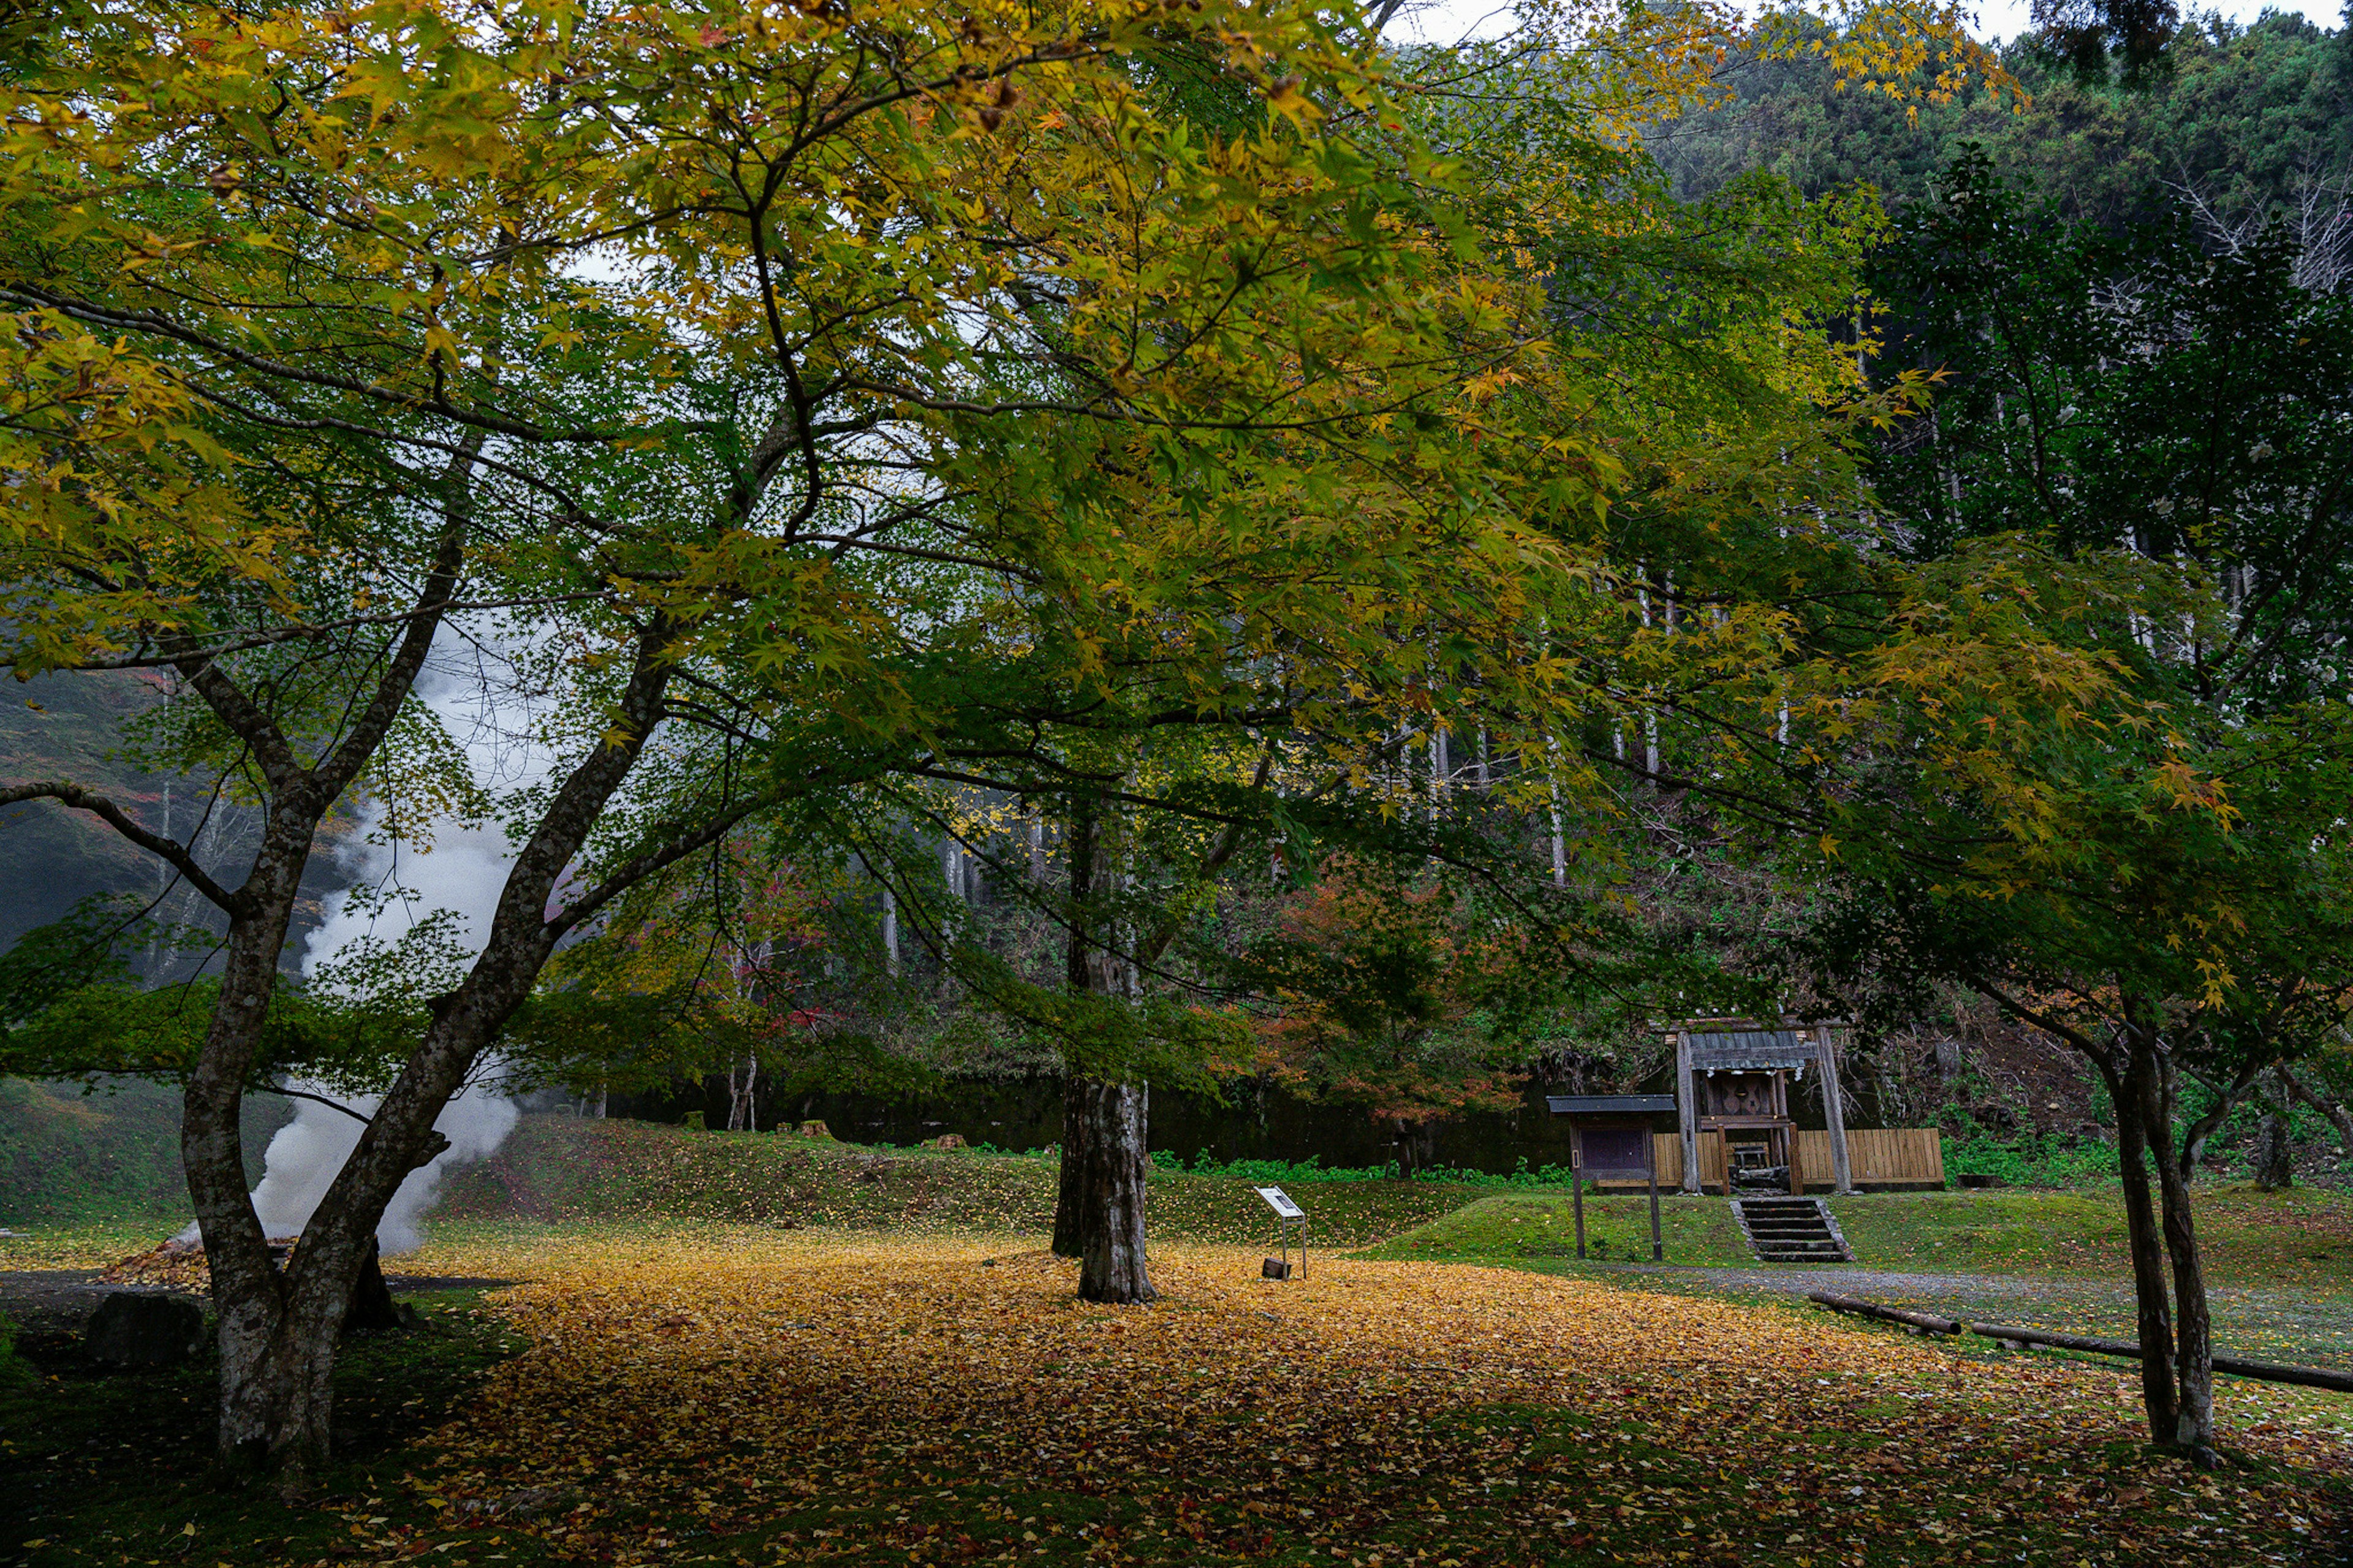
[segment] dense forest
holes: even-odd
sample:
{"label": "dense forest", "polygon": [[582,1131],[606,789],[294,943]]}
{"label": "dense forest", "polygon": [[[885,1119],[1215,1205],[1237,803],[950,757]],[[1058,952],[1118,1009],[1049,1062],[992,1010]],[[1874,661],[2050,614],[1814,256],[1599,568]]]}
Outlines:
{"label": "dense forest", "polygon": [[2112,226],[2162,215],[2188,203],[2233,225],[2283,212],[2300,219],[2310,205],[2338,212],[2353,153],[2353,48],[2346,30],[2323,30],[2298,14],[2272,12],[2250,26],[2192,12],[2155,66],[2129,75],[2118,63],[2090,79],[2029,33],[2007,46],[2002,58],[2031,97],[2025,105],[1986,99],[1916,107],[1886,96],[1842,89],[1824,58],[1744,60],[1724,73],[1728,93],[1720,108],[1652,128],[1645,142],[1682,198],[1702,198],[1742,175],[1762,169],[1816,196],[1858,182],[1873,187],[1892,209],[1926,196],[1966,143],[1978,143],[2010,178],[2029,184],[2064,218]]}

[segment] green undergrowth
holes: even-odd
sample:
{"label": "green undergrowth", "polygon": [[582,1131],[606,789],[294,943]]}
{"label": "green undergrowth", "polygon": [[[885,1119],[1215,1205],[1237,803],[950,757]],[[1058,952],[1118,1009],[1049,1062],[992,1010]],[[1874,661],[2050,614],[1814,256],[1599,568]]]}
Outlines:
{"label": "green undergrowth", "polygon": [[[348,1539],[344,1520],[332,1507],[288,1509],[267,1488],[221,1486],[212,1468],[218,1367],[211,1352],[187,1366],[132,1375],[103,1375],[71,1353],[70,1336],[26,1332],[24,1344],[34,1376],[0,1388],[0,1468],[9,1473],[11,1529],[0,1542],[0,1561],[47,1568],[122,1563],[244,1563],[269,1556],[310,1560],[345,1556]],[[417,1330],[348,1341],[334,1371],[334,1464],[319,1480],[319,1502],[381,1502],[400,1491],[416,1439],[448,1415],[494,1365],[525,1347],[470,1291],[448,1291],[405,1297],[422,1315]]]}
{"label": "green undergrowth", "polygon": [[2091,1188],[2110,1184],[2117,1180],[2116,1154],[2113,1143],[2061,1134],[2039,1135],[2031,1131],[2006,1139],[1985,1134],[1964,1138],[1945,1137],[1942,1141],[1943,1163],[1949,1182],[1965,1175],[1988,1175],[2009,1186],[2051,1189]]}
{"label": "green undergrowth", "polygon": [[[1051,1228],[1058,1170],[1051,1161],[987,1151],[874,1148],[776,1134],[709,1132],[638,1122],[530,1116],[492,1158],[452,1178],[438,1214],[457,1221],[514,1218],[550,1221],[665,1219],[838,1226],[846,1228],[1034,1232]],[[1384,1239],[1455,1209],[1480,1194],[1460,1184],[1356,1179],[1321,1181],[1312,1174],[1286,1182],[1309,1214],[1313,1237],[1319,1245],[1358,1246]],[[1246,1178],[1161,1168],[1150,1177],[1148,1220],[1154,1234],[1172,1241],[1258,1242],[1271,1235],[1271,1215]]]}

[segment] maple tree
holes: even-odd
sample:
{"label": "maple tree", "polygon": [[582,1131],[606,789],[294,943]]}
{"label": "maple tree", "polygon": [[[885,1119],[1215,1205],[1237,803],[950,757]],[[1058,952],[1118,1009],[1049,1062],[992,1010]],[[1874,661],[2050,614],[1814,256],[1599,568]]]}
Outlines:
{"label": "maple tree", "polygon": [[[2189,1184],[2208,1137],[2258,1081],[2325,1047],[2353,1008],[2342,802],[2353,755],[2341,685],[2348,479],[2337,431],[2352,392],[2353,320],[2342,300],[2297,287],[2294,240],[2282,229],[2223,256],[2179,220],[2114,237],[2052,222],[1973,156],[1955,166],[1938,205],[1915,215],[1881,268],[1910,349],[1948,378],[1931,417],[1891,442],[1877,468],[1893,542],[1921,560],[1892,574],[1887,641],[1823,672],[1806,753],[1836,799],[1820,801],[1818,866],[1851,896],[1829,938],[1850,976],[1861,963],[1968,984],[2077,1051],[2100,1072],[2114,1102],[2140,1310],[2151,1435],[2212,1459],[2211,1330]],[[2190,1081],[2206,1090],[2195,1114],[2184,1104]]]}
{"label": "maple tree", "polygon": [[1538,978],[1559,971],[1535,952],[1521,922],[1506,920],[1443,879],[1346,861],[1324,866],[1314,887],[1289,902],[1279,921],[1279,947],[1255,955],[1267,967],[1268,1009],[1254,1021],[1255,1068],[1261,1076],[1312,1098],[1356,1102],[1397,1131],[1400,1174],[1416,1174],[1415,1153],[1430,1123],[1471,1110],[1507,1110],[1517,1107],[1533,1026],[1539,1030],[1564,999]]}
{"label": "maple tree", "polygon": [[[1163,666],[1132,729],[1173,698],[1198,714],[1254,697],[1280,660],[1292,722],[1346,728],[1420,706],[1428,637],[1460,650],[1574,623],[1536,603],[1575,581],[1555,541],[1438,473],[1491,437],[1475,412],[1538,347],[1534,286],[1451,266],[1468,237],[1431,201],[1398,219],[1420,157],[1362,65],[1364,39],[1313,13],[1076,6],[1059,13],[776,7],[470,7],[387,0],[350,9],[193,17],[166,6],[67,7],[26,36],[10,81],[1,298],[12,310],[8,536],[12,665],[20,672],[150,668],[173,673],[175,719],[158,758],[213,770],[262,810],[262,847],[238,883],[70,780],[6,790],[97,814],[219,907],[228,922],[216,1005],[186,1089],[185,1155],[222,1307],[222,1452],[300,1475],[323,1448],[334,1325],[384,1200],[433,1150],[432,1118],[523,1003],[556,944],[626,890],[818,779],[940,771],[934,739],[976,706],[961,658],[1020,620],[1026,689],[1092,704],[1094,671]],[[412,843],[440,810],[503,816],[520,849],[476,955],[433,930],[408,964],[431,1019],[281,1275],[245,1200],[237,1126],[301,877],[322,822],[358,790]],[[491,636],[487,683],[525,701],[547,778],[490,801],[413,693],[438,645]],[[1206,47],[1250,106],[1229,134],[1206,135],[1137,89],[1138,62],[1198,63]],[[1549,505],[1598,496],[1591,449],[1559,435],[1524,449]],[[1556,668],[1499,653],[1525,724],[1561,709]],[[1051,773],[1082,816],[1126,771],[1103,754]],[[1343,496],[1328,469],[1346,444],[1375,488]],[[1707,49],[1671,28],[1670,79]],[[1261,672],[1232,678],[1234,613]]]}
{"label": "maple tree", "polygon": [[[1068,1095],[1057,1249],[1085,1256],[1080,1290],[1091,1300],[1142,1300],[1146,1084],[1196,1076],[1230,1054],[1230,1027],[1187,998],[1216,999],[1213,955],[1172,948],[1244,847],[1280,840],[1293,864],[1314,864],[1322,842],[1427,855],[1412,755],[1474,733],[1498,758],[1486,804],[1524,817],[1590,795],[1599,771],[1572,745],[1598,709],[1644,721],[1671,668],[1706,682],[1726,665],[1773,658],[1774,612],[1717,616],[1708,637],[1658,637],[1641,608],[1652,589],[1608,522],[1632,471],[1651,505],[1713,526],[1768,497],[1786,510],[1843,480],[1842,434],[1873,411],[1843,352],[1786,323],[1845,306],[1868,205],[1809,207],[1767,181],[1696,212],[1666,201],[1631,137],[1638,119],[1706,95],[1712,34],[1616,13],[1569,26],[1605,67],[1569,78],[1545,62],[1556,30],[1469,58],[1472,91],[1433,88],[1385,129],[1422,131],[1461,163],[1416,184],[1409,160],[1351,220],[1388,237],[1382,268],[1255,268],[1271,293],[1214,308],[1219,333],[1280,320],[1272,383],[1225,382],[1285,405],[1285,420],[1215,447],[1196,417],[1177,440],[1149,422],[1102,420],[1056,357],[1030,371],[1041,402],[1023,420],[970,431],[940,469],[998,517],[1031,516],[1072,542],[1051,573],[1008,589],[966,561],[927,576],[929,636],[889,663],[929,726],[896,750],[822,718],[757,716],[783,756],[852,755],[838,795],[805,787],[795,808],[882,881],[894,929],[920,942],[977,1000],[1060,1052]],[[934,865],[941,840],[1065,932],[1055,973],[1018,973],[976,940]],[[1033,290],[1024,307],[1080,339],[1106,326],[1091,302]],[[1155,319],[1191,321],[1204,295],[1172,273],[1151,280]],[[1505,879],[1527,869],[1510,830],[1458,847]],[[1578,926],[1557,830],[1551,897],[1537,926]],[[1060,853],[1023,852],[1007,818],[1059,823]],[[1249,127],[1230,100],[1193,97],[1189,118]],[[1568,282],[1613,302],[1591,314],[1558,304]],[[1122,337],[1112,350],[1143,364],[1160,347]],[[1374,313],[1330,310],[1334,293],[1381,301]],[[1797,552],[1837,549],[1813,530]]]}
{"label": "maple tree", "polygon": [[[858,766],[859,742],[902,745],[961,695],[887,667],[908,620],[944,608],[935,653],[953,648],[959,567],[1011,585],[1082,583],[1099,562],[1019,506],[968,507],[976,426],[1050,409],[1145,432],[1214,477],[1217,445],[1299,413],[1260,346],[1270,329],[1378,337],[1387,240],[1351,191],[1370,167],[1312,124],[1302,81],[1342,82],[1354,68],[1314,17],[1096,10],[946,16],[920,5],[849,21],[835,10],[469,9],[394,4],[195,19],[165,6],[63,12],[10,83],[5,294],[25,364],[8,431],[12,664],[20,671],[150,667],[174,672],[182,722],[166,755],[215,766],[265,809],[263,847],[237,884],[69,780],[7,790],[95,812],[174,868],[228,917],[219,996],[186,1092],[185,1154],[222,1308],[222,1452],[300,1473],[323,1448],[334,1323],[384,1200],[433,1150],[432,1118],[526,997],[554,947],[635,882],[717,841],[810,772]],[[297,881],[322,820],[362,788],[414,842],[439,807],[506,814],[520,848],[479,953],[422,953],[431,1020],[281,1275],[244,1194],[236,1110],[270,1001]],[[442,633],[505,639],[487,679],[539,706],[527,738],[552,762],[545,781],[486,802],[412,694]],[[1271,109],[1249,137],[1214,143],[1150,112],[1126,63],[1208,34]],[[828,754],[746,765],[747,738],[783,693],[839,724]],[[1138,579],[1154,560],[1147,543],[1124,546]],[[1331,309],[1343,284],[1366,310]]]}

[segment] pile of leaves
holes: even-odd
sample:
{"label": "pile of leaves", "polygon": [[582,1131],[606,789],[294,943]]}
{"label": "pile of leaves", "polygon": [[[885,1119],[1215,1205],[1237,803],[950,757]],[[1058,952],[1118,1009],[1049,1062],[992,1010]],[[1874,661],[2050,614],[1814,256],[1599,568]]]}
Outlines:
{"label": "pile of leaves", "polygon": [[110,1285],[171,1289],[208,1295],[211,1284],[209,1267],[201,1245],[167,1240],[151,1250],[121,1258],[102,1269],[100,1280]]}
{"label": "pile of leaves", "polygon": [[[990,1258],[985,1244],[768,1234],[701,1242],[579,1247],[558,1271],[501,1298],[509,1322],[533,1348],[502,1367],[410,1474],[417,1508],[353,1506],[346,1554],[375,1560],[600,1562],[1125,1563],[1281,1561],[1372,1568],[1567,1562],[1840,1563],[2295,1562],[2338,1536],[2349,1514],[2346,1402],[2291,1390],[2227,1384],[2225,1421],[2234,1468],[2207,1476],[2143,1450],[2129,1371],[2031,1355],[1967,1352],[1811,1314],[1513,1271],[1315,1258],[1303,1282],[1261,1283],[1254,1255],[1218,1247],[1155,1247],[1161,1301],[1145,1309],[1090,1308],[1073,1300],[1071,1266],[1036,1251]],[[547,1267],[522,1252],[467,1258],[477,1269]]]}

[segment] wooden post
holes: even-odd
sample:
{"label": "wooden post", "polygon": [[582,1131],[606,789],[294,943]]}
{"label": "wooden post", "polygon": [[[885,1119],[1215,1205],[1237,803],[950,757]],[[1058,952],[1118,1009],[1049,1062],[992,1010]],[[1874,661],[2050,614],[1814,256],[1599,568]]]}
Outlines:
{"label": "wooden post", "polygon": [[1832,1027],[1824,1024],[1815,1031],[1819,1046],[1819,1063],[1822,1075],[1822,1089],[1831,1144],[1834,1195],[1852,1195],[1853,1191]]}
{"label": "wooden post", "polygon": [[1683,1171],[1682,1192],[1688,1195],[1698,1195],[1702,1190],[1697,1158],[1695,1086],[1693,1077],[1688,1031],[1679,1030],[1675,1034],[1676,1054],[1675,1094],[1677,1098],[1680,1131],[1683,1150]]}
{"label": "wooden post", "polygon": [[1648,1190],[1651,1223],[1653,1244],[1653,1262],[1663,1261],[1660,1200],[1654,1152],[1648,1163]]}
{"label": "wooden post", "polygon": [[1580,1261],[1586,1259],[1587,1252],[1581,1191],[1581,1173],[1578,1166],[1573,1164],[1571,1168],[1572,1175],[1572,1195],[1577,1256]]}

